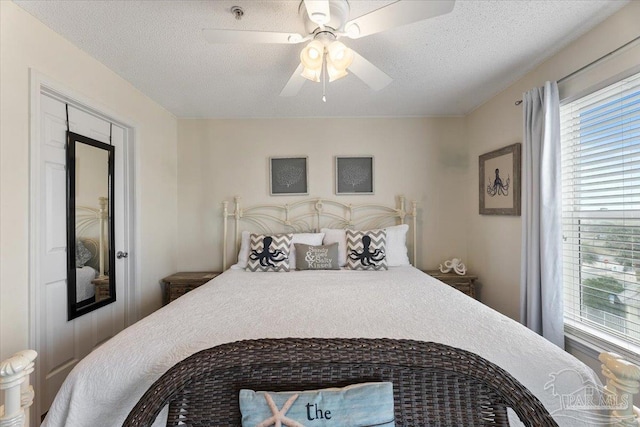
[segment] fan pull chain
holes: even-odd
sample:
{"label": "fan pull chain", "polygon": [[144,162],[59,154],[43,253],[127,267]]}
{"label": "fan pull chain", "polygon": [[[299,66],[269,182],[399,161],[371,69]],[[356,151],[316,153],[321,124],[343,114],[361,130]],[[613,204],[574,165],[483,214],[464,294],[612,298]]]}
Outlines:
{"label": "fan pull chain", "polygon": [[326,103],[326,84],[327,74],[326,65],[326,55],[323,56],[322,69],[322,76],[323,90],[322,101]]}

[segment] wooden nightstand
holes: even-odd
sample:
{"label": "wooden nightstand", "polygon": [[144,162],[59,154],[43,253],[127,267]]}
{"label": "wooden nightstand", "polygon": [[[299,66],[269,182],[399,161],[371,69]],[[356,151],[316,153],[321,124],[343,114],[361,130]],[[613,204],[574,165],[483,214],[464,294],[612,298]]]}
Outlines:
{"label": "wooden nightstand", "polygon": [[424,272],[437,279],[453,287],[475,299],[476,298],[475,281],[477,280],[477,276],[467,274],[463,276],[459,275],[454,272],[447,273],[443,273],[438,270],[423,270]]}
{"label": "wooden nightstand", "polygon": [[165,305],[178,298],[188,292],[204,284],[222,273],[218,272],[178,272],[162,279],[165,284],[163,303]]}

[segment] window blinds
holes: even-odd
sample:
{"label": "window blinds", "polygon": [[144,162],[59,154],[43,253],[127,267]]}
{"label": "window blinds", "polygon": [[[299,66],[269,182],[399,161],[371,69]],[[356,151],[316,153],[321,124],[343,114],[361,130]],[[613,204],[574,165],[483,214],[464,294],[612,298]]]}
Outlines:
{"label": "window blinds", "polygon": [[562,175],[562,202],[565,321],[606,339],[640,346],[640,73],[632,76],[561,107]]}

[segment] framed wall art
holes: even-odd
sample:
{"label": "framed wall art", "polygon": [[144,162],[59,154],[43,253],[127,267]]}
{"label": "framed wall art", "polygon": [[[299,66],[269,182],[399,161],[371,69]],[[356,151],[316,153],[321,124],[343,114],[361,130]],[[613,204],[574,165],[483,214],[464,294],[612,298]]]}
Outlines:
{"label": "framed wall art", "polygon": [[374,160],[373,156],[336,156],[335,174],[336,192],[337,195],[355,194],[374,194]]}
{"label": "framed wall art", "polygon": [[517,143],[479,156],[479,214],[484,215],[510,215],[519,216],[521,212],[521,144]]}
{"label": "framed wall art", "polygon": [[307,157],[270,157],[270,195],[308,195],[308,178]]}

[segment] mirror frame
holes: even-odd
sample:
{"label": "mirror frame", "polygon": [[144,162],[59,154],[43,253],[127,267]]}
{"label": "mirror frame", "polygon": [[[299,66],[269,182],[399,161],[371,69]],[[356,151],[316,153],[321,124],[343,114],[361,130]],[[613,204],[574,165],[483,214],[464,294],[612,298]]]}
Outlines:
{"label": "mirror frame", "polygon": [[[114,177],[114,160],[115,146],[68,131],[66,145],[66,171],[67,185],[66,189],[67,201],[67,302],[68,320],[71,320],[116,301],[115,257],[114,236],[114,187],[113,183]],[[76,279],[76,154],[76,143],[86,144],[108,152],[108,195],[107,231],[108,241],[108,246],[107,250],[109,267],[109,297],[97,302],[89,300],[77,302]]]}

